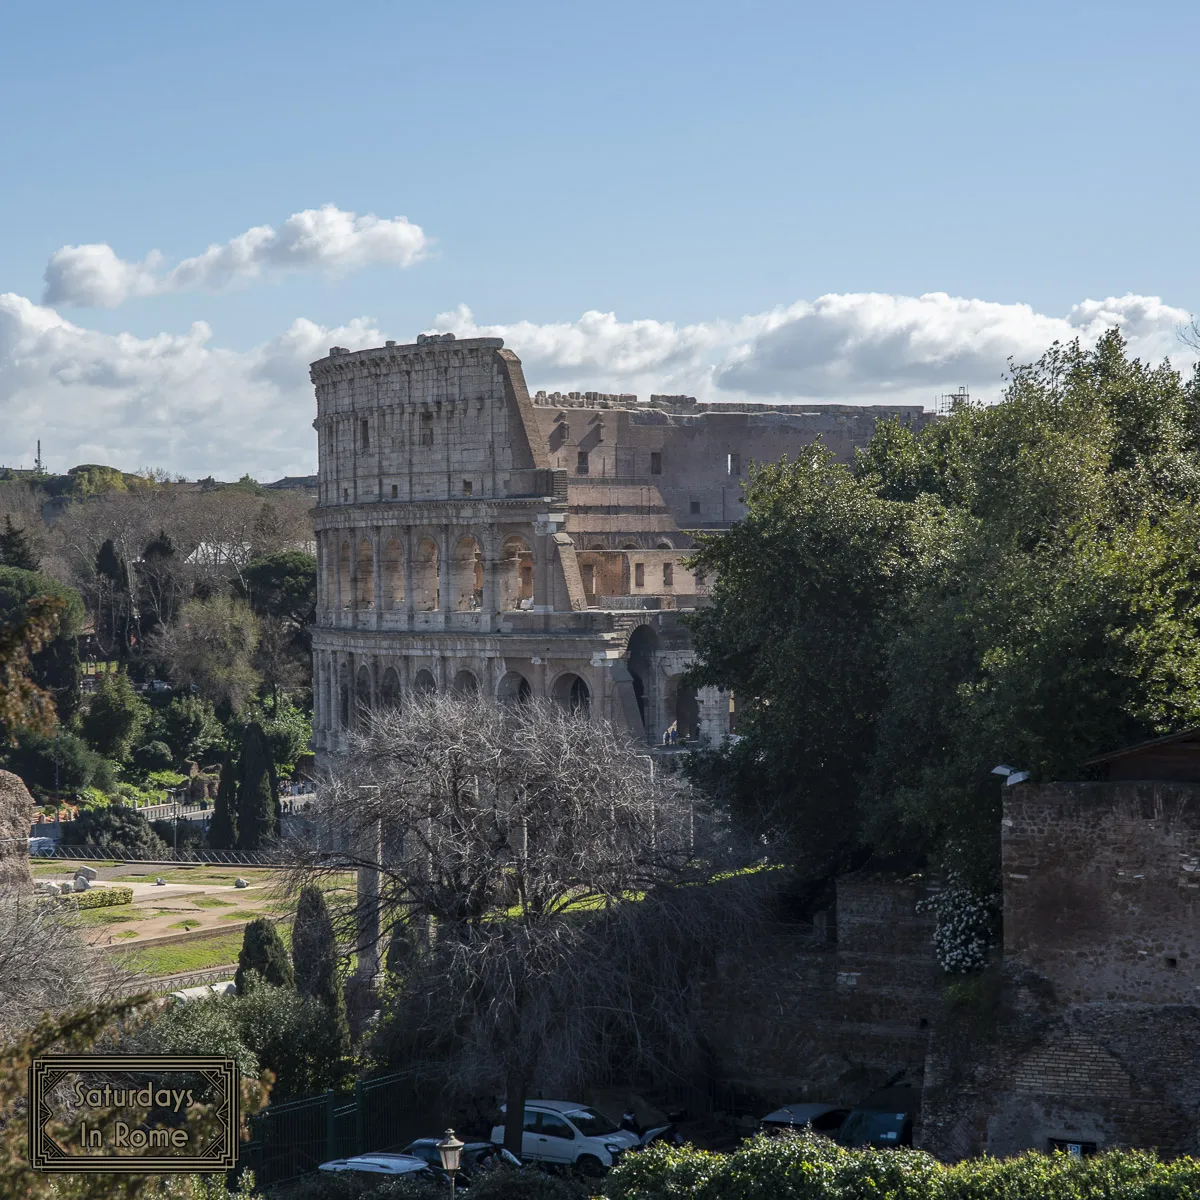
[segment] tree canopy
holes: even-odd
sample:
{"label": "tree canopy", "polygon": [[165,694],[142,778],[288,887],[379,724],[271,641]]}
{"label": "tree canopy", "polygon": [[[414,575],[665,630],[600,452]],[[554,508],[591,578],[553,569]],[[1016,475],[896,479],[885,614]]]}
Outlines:
{"label": "tree canopy", "polygon": [[1200,386],[1166,365],[1154,368],[1128,358],[1120,335],[1112,331],[1093,349],[1055,345],[1035,364],[1015,368],[1002,402],[988,409],[964,405],[918,433],[896,422],[883,423],[853,466],[840,464],[818,446],[796,460],[754,470],[746,489],[747,517],[729,532],[704,538],[696,563],[717,576],[712,607],[693,618],[698,681],[735,690],[742,740],[697,762],[696,773],[750,818],[789,840],[792,855],[817,847],[828,863],[881,854],[915,866],[931,862],[985,875],[995,870],[1001,785],[990,769],[1006,762],[1040,779],[1086,778],[1088,758],[1115,747],[1200,722]]}

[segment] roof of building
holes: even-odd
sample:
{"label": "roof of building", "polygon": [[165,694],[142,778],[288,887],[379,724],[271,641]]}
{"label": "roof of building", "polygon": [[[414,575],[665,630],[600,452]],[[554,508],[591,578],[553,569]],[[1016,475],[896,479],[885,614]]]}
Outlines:
{"label": "roof of building", "polygon": [[1176,744],[1195,743],[1197,753],[1200,753],[1200,726],[1193,726],[1179,732],[1144,741],[1102,754],[1086,761],[1083,766],[1097,766]]}

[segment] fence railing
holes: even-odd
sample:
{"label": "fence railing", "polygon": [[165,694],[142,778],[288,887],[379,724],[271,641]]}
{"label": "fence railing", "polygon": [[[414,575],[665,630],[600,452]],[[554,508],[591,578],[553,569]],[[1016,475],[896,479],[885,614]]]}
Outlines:
{"label": "fence railing", "polygon": [[322,1095],[271,1105],[251,1118],[251,1138],[242,1148],[241,1165],[254,1171],[257,1184],[271,1186],[316,1170],[323,1161],[365,1153],[400,1149],[418,1137],[437,1133],[442,1126],[443,1107],[434,1064],[418,1064],[397,1072],[357,1082],[351,1093],[326,1092]]}
{"label": "fence railing", "polygon": [[122,982],[116,990],[123,996],[133,996],[143,992],[149,992],[155,995],[164,995],[191,987],[227,981],[233,979],[235,968],[232,964],[226,966],[150,979],[136,978]]}
{"label": "fence railing", "polygon": [[59,843],[50,852],[37,854],[31,852],[31,857],[43,859],[57,859],[77,861],[114,861],[132,865],[170,865],[188,863],[194,864],[199,863],[236,866],[281,867],[288,865],[282,858],[268,854],[250,853],[223,850],[197,849],[165,850],[153,858],[139,858],[127,855],[115,854],[98,847],[66,845]]}

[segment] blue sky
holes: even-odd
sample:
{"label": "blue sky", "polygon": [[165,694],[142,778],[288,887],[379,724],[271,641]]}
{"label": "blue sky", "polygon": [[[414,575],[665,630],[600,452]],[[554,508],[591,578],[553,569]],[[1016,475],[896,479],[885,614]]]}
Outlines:
{"label": "blue sky", "polygon": [[[706,398],[924,402],[962,382],[991,398],[1010,354],[1027,359],[1054,338],[1121,323],[1139,353],[1185,359],[1173,331],[1199,305],[1196,45],[1200,10],[1166,3],[911,4],[457,3],[32,4],[11,2],[0,13],[0,462],[29,462],[39,432],[51,467],[89,459],[215,475],[312,469],[311,396],[304,364],[332,342],[359,345],[435,327],[501,333],[523,356],[531,385],[692,392]],[[43,274],[56,251],[107,245],[107,308],[77,272],[49,294]],[[173,265],[267,225],[275,232],[240,266],[170,277]],[[326,205],[345,215],[297,249],[287,218]],[[366,233],[350,214],[408,221]]]}

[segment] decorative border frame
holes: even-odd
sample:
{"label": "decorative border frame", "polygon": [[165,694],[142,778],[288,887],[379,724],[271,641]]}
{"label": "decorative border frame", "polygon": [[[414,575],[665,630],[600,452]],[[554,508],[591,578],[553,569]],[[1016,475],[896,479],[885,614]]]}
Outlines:
{"label": "decorative border frame", "polygon": [[[60,1173],[77,1172],[134,1174],[215,1173],[237,1168],[240,1126],[240,1082],[236,1059],[227,1057],[179,1055],[175,1056],[132,1055],[48,1055],[35,1058],[29,1069],[29,1148],[31,1165],[35,1170]],[[161,1155],[128,1156],[70,1154],[46,1132],[46,1124],[56,1115],[45,1102],[48,1091],[66,1075],[92,1071],[173,1072],[199,1073],[214,1086],[217,1095],[215,1115],[222,1128],[198,1154],[185,1156]]]}

